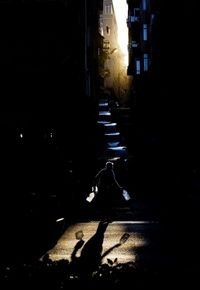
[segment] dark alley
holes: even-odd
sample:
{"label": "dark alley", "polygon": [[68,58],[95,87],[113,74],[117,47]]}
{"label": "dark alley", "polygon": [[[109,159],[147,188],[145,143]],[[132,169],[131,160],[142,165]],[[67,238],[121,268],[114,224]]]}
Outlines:
{"label": "dark alley", "polygon": [[194,284],[199,284],[200,258],[198,227],[200,208],[200,144],[199,131],[200,121],[198,93],[199,35],[197,1],[145,0],[0,0],[0,177],[0,213],[1,239],[0,286],[2,290],[11,289],[19,285],[21,289],[73,289],[77,287],[91,289],[123,289],[126,282],[139,290],[152,287],[156,289],[167,289],[182,285],[195,290]]}

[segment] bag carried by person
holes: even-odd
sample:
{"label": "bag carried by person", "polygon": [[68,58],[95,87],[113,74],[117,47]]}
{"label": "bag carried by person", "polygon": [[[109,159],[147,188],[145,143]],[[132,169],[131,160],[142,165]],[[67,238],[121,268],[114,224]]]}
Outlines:
{"label": "bag carried by person", "polygon": [[128,201],[131,199],[131,198],[127,190],[123,189],[122,192],[122,194],[125,200]]}
{"label": "bag carried by person", "polygon": [[96,193],[97,195],[98,190],[97,186],[92,186],[91,192],[89,194],[86,199],[86,201],[90,202],[88,203],[92,202],[95,197]]}

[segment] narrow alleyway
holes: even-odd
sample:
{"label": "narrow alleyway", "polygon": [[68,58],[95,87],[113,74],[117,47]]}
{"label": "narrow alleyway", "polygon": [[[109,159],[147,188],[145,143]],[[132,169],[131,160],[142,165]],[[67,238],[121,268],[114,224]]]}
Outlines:
{"label": "narrow alleyway", "polygon": [[[125,139],[119,129],[119,124],[113,120],[113,113],[114,108],[110,106],[109,98],[99,99],[99,116],[97,121],[100,128],[99,138],[101,147],[100,150],[101,154],[98,157],[97,163],[100,169],[104,166],[106,161],[111,161],[115,164],[117,176],[120,183],[130,192],[131,200],[122,202],[111,209],[112,214],[112,218],[105,233],[105,238],[102,244],[104,252],[116,245],[101,262],[117,259],[119,263],[136,262],[141,262],[147,265],[153,264],[157,267],[163,263],[167,265],[169,261],[164,250],[161,243],[161,230],[158,211],[158,205],[147,203],[143,200],[134,192],[128,190],[134,186],[130,186],[130,180],[127,178],[128,174],[128,168],[129,154]],[[56,245],[44,254],[41,260],[48,254],[51,260],[56,261],[66,259],[70,261],[77,239],[75,233],[82,232],[84,241],[89,241],[92,236],[95,232],[102,217],[101,213],[98,209],[92,210],[92,205],[86,202],[82,209],[70,225],[68,225]],[[121,236],[126,233],[129,237],[125,245],[118,245]],[[77,254],[80,255],[80,249]]]}

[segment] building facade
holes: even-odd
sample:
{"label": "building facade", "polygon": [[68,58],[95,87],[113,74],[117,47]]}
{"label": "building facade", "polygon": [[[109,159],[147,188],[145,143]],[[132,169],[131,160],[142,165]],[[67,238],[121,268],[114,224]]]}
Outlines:
{"label": "building facade", "polygon": [[128,74],[138,76],[144,75],[148,73],[155,58],[157,41],[159,41],[158,36],[154,38],[156,26],[155,26],[159,12],[159,5],[158,1],[150,0],[127,0],[128,6],[128,14],[127,23],[129,30],[129,44],[128,42],[129,59]]}
{"label": "building facade", "polygon": [[[19,227],[19,212],[22,217],[28,209],[27,199],[32,193],[37,196],[39,201],[49,200],[48,196],[60,196],[67,215],[74,213],[80,197],[90,178],[96,156],[96,144],[95,136],[97,108],[98,84],[99,13],[103,8],[102,0],[85,0],[81,1],[67,0],[60,1],[44,0],[0,1],[0,23],[1,27],[0,42],[0,71],[1,75],[0,86],[1,103],[0,108],[0,128],[2,133],[1,137],[0,154],[1,160],[0,169],[2,180],[1,187],[4,192],[1,197],[1,204],[7,212],[10,220],[6,221],[8,225],[15,227],[14,219]],[[44,221],[45,209],[41,209],[41,221]],[[56,209],[57,202],[55,202],[52,210]],[[38,201],[38,207],[43,206]]]}
{"label": "building facade", "polygon": [[161,26],[160,17],[161,9],[160,2],[156,0],[127,0],[128,6],[128,13],[127,22],[129,34],[128,52],[129,56],[127,74],[133,76],[133,89],[138,107],[145,115],[147,110],[149,112],[149,107],[154,107],[153,103],[159,93],[158,90],[160,83],[161,67],[160,69],[161,57],[161,49],[160,45],[161,41],[161,32],[160,34]]}
{"label": "building facade", "polygon": [[118,43],[117,25],[116,20],[114,8],[112,0],[104,0],[103,3],[103,10],[101,15],[100,16],[101,35],[103,36],[103,50],[106,56],[104,66],[104,87],[107,88],[111,89],[111,88],[116,90],[116,85],[118,77],[119,67],[119,52],[120,54]]}

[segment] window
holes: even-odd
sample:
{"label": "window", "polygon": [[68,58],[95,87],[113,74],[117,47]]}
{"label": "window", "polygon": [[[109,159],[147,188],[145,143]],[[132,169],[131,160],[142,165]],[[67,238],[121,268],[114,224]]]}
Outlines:
{"label": "window", "polygon": [[131,47],[133,48],[137,48],[138,47],[138,43],[135,41],[131,41]]}
{"label": "window", "polygon": [[147,10],[147,0],[142,0],[142,8],[143,10]]}
{"label": "window", "polygon": [[112,5],[105,5],[105,14],[112,14]]}
{"label": "window", "polygon": [[109,36],[110,34],[110,27],[108,26],[106,26],[106,32]]}
{"label": "window", "polygon": [[143,40],[146,41],[148,40],[148,29],[147,24],[143,24]]}
{"label": "window", "polygon": [[146,53],[144,53],[143,58],[144,71],[148,71],[148,54]]}
{"label": "window", "polygon": [[103,49],[108,50],[110,49],[110,42],[106,40],[104,40],[103,45]]}
{"label": "window", "polygon": [[99,24],[99,31],[102,36],[104,35],[103,29],[104,25],[103,27],[103,21],[102,17],[100,17]]}
{"label": "window", "polygon": [[130,22],[135,22],[139,20],[139,17],[135,16],[130,16],[129,20],[130,18]]}
{"label": "window", "polygon": [[137,59],[136,62],[136,75],[140,75],[141,68],[140,67],[140,60]]}

